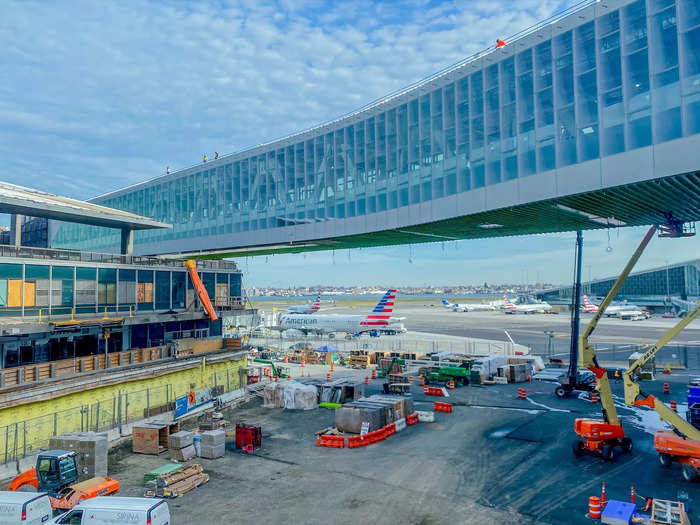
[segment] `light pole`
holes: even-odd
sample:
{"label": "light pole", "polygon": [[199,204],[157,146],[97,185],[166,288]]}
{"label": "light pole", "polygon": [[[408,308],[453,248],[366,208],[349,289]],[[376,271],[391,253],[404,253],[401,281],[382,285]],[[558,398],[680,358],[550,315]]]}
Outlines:
{"label": "light pole", "polygon": [[547,330],[543,333],[548,337],[547,344],[547,351],[548,357],[551,364],[553,345],[553,339],[555,332],[550,330]]}

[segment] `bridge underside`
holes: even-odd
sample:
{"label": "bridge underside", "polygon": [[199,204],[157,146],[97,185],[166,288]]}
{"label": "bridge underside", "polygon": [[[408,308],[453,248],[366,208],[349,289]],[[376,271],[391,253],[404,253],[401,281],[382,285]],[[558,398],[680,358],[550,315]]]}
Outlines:
{"label": "bridge underside", "polygon": [[690,222],[700,220],[700,171],[654,180],[546,200],[433,222],[348,236],[329,238],[296,243],[240,247],[212,252],[196,252],[187,255],[199,258],[224,258],[300,252],[394,245],[560,232],[630,226],[639,226],[665,223],[670,218],[677,221]]}

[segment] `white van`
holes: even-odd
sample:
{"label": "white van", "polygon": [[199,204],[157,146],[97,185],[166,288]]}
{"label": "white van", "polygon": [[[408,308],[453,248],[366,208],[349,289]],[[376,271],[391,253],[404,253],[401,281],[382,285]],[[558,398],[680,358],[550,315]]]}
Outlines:
{"label": "white van", "polygon": [[16,524],[39,525],[48,524],[53,514],[49,498],[45,493],[6,491],[0,491],[0,525],[18,525]]}
{"label": "white van", "polygon": [[167,503],[161,499],[131,497],[101,496],[79,502],[71,511],[55,519],[50,523],[64,525],[170,525],[170,515]]}

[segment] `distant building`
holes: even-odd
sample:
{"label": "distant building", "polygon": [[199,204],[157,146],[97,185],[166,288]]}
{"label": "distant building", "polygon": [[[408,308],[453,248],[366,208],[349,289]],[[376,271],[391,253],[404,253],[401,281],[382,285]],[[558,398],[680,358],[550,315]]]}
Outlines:
{"label": "distant building", "polygon": [[[22,217],[22,246],[48,248],[48,219],[41,217]],[[9,229],[5,228],[0,231],[0,245],[10,245],[11,234]]]}
{"label": "distant building", "polygon": [[[628,301],[643,306],[673,306],[680,309],[687,309],[686,301],[700,296],[700,259],[688,261],[632,273],[622,287],[615,299]],[[607,294],[614,284],[616,276],[583,283],[582,292],[593,298],[602,298]],[[572,295],[572,287],[562,287],[542,291],[537,293],[538,298],[552,302],[570,302]]]}

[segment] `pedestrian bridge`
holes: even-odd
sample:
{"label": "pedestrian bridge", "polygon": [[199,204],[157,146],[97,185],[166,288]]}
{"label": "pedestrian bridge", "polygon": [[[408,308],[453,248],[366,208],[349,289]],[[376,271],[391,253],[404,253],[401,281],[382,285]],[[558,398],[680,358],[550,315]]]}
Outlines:
{"label": "pedestrian bridge", "polygon": [[[660,223],[668,220],[693,221],[700,218],[700,11],[696,0],[603,0],[587,2],[506,39],[507,46],[489,48],[451,67],[351,113],[308,130],[97,197],[93,202],[150,217],[173,225],[173,229],[135,232],[135,253],[216,257],[426,242]],[[54,228],[52,246],[99,251],[119,247],[119,233],[108,229],[64,224]]]}

